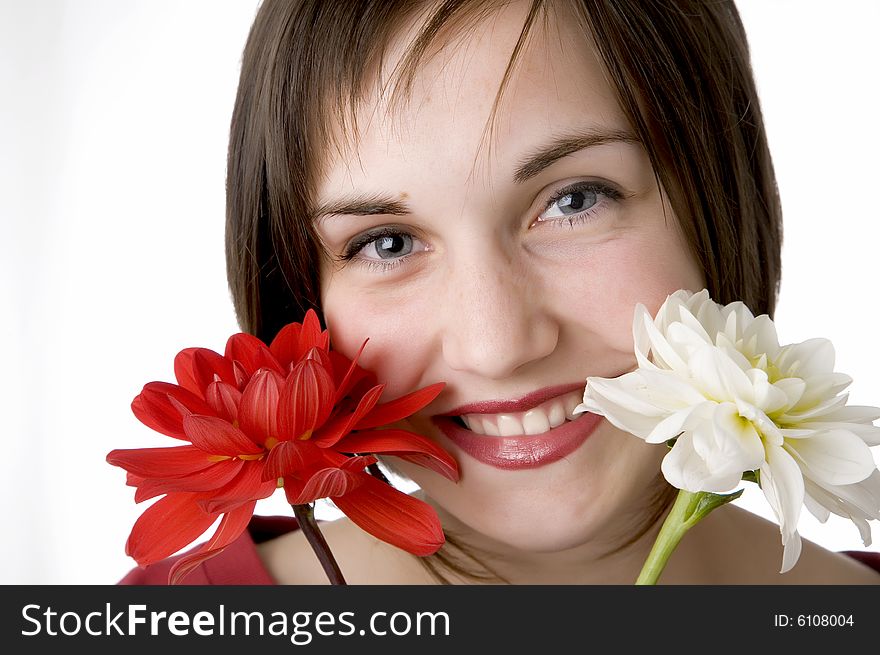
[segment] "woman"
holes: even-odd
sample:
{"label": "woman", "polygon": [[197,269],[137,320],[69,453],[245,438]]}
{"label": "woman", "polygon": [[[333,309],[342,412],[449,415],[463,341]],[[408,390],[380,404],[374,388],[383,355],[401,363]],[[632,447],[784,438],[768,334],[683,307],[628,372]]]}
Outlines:
{"label": "woman", "polygon": [[[230,285],[242,328],[266,341],[312,306],[321,313],[336,348],[351,358],[369,336],[360,363],[387,383],[387,399],[440,380],[447,383],[441,396],[400,426],[434,439],[458,459],[462,477],[457,485],[428,470],[388,457],[387,467],[413,480],[441,518],[449,542],[439,555],[421,561],[374,539],[345,519],[323,525],[326,538],[349,583],[630,583],[635,580],[674,493],[659,473],[663,450],[627,435],[593,414],[574,415],[587,376],[614,377],[635,367],[630,326],[637,302],[654,312],[673,290],[707,288],[717,302],[744,301],[755,314],[773,312],[780,275],[781,219],[776,187],[742,27],[732,2],[293,2],[264,0],[247,43],[232,126],[228,167],[227,261]],[[778,526],[728,505],[694,528],[674,553],[661,582],[673,584],[877,583],[880,574],[854,559],[806,543],[798,566],[781,576]],[[257,545],[258,566],[270,581],[296,584],[321,583],[327,579],[301,532],[293,530]]]}

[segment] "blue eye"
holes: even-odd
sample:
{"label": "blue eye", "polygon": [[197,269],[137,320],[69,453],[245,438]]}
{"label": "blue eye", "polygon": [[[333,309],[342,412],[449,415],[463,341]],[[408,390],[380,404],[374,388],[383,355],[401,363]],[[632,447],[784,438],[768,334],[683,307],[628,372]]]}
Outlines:
{"label": "blue eye", "polygon": [[586,190],[569,193],[554,201],[551,207],[541,215],[550,219],[553,208],[558,209],[558,216],[568,216],[590,208],[597,203],[597,193]]}
{"label": "blue eye", "polygon": [[349,244],[341,258],[343,261],[356,260],[372,268],[374,267],[384,271],[394,267],[408,256],[414,252],[414,244],[421,242],[401,227],[385,226],[359,236]]}
{"label": "blue eye", "polygon": [[547,204],[545,209],[536,220],[540,222],[567,219],[565,222],[569,224],[592,217],[596,209],[604,204],[602,199],[613,200],[618,200],[623,196],[620,192],[605,184],[596,182],[580,182],[565,187],[554,194]]}
{"label": "blue eye", "polygon": [[412,235],[401,233],[382,235],[365,246],[365,250],[372,246],[379,258],[384,259],[389,259],[407,255],[412,251],[413,243]]}

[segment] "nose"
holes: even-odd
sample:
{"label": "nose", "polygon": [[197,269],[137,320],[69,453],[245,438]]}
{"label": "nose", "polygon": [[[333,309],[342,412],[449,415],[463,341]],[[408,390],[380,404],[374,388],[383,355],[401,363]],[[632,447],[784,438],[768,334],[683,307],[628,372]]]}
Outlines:
{"label": "nose", "polygon": [[496,251],[492,254],[481,253],[482,257],[457,266],[450,273],[446,288],[447,301],[442,306],[451,308],[444,320],[443,355],[447,365],[455,370],[471,372],[484,378],[501,379],[509,377],[527,364],[542,360],[556,349],[560,327],[546,306],[546,294],[542,292],[538,278],[512,265],[504,253]]}

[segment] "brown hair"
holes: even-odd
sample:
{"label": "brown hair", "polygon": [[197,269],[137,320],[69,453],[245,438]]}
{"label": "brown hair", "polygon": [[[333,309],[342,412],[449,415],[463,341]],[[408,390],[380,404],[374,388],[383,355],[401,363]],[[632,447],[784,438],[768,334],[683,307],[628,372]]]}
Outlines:
{"label": "brown hair", "polygon": [[[321,152],[334,139],[333,132],[363,96],[365,85],[382,68],[385,49],[392,35],[416,12],[430,10],[396,73],[409,82],[434,41],[464,19],[476,20],[499,3],[483,0],[443,0],[431,3],[403,0],[328,2],[321,0],[263,0],[246,43],[232,121],[228,156],[226,246],[228,280],[241,329],[269,341],[287,322],[301,321],[308,307],[320,311],[318,270],[322,247],[312,225],[313,191],[321,163],[312,153]],[[744,29],[732,0],[586,0],[572,3],[586,34],[590,35],[624,112],[651,160],[658,183],[665,189],[695,259],[704,272],[710,294],[719,303],[741,300],[754,312],[773,315],[780,277],[781,210]],[[662,514],[675,491],[666,485],[657,494],[652,521],[642,526],[628,542],[638,540]],[[536,17],[554,4],[533,0],[507,74]]]}

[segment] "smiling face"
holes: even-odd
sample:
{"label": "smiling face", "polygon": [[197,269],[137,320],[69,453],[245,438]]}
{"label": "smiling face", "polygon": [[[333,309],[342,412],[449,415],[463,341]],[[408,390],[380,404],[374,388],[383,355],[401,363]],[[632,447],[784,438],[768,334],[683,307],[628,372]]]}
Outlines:
{"label": "smiling face", "polygon": [[[418,483],[448,525],[471,535],[472,541],[500,551],[554,552],[593,542],[600,551],[599,535],[625,539],[645,513],[665,452],[586,414],[558,425],[577,402],[587,376],[613,377],[635,366],[631,330],[634,306],[643,302],[653,313],[675,289],[702,289],[705,281],[681,237],[678,221],[657,185],[647,154],[634,137],[586,37],[571,20],[538,21],[497,108],[492,131],[486,132],[497,91],[523,23],[525,7],[513,3],[447,43],[438,55],[422,63],[408,102],[391,107],[389,95],[374,90],[359,107],[359,129],[342,152],[327,149],[317,189],[317,230],[329,253],[321,267],[322,308],[335,348],[352,357],[368,336],[361,363],[386,383],[385,400],[442,380],[447,386],[435,401],[401,426],[435,439],[458,459],[462,475],[458,485],[398,459],[390,463]],[[402,35],[391,45],[384,69],[391,71],[409,41]]]}

